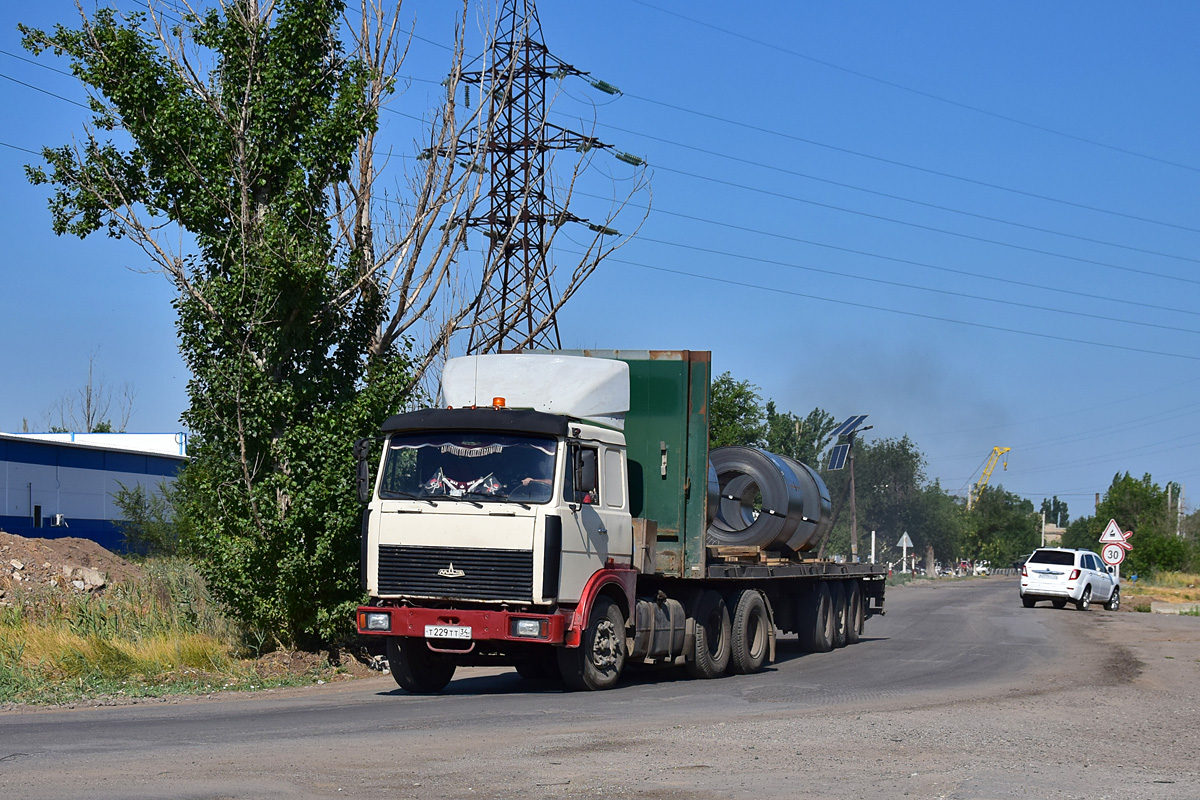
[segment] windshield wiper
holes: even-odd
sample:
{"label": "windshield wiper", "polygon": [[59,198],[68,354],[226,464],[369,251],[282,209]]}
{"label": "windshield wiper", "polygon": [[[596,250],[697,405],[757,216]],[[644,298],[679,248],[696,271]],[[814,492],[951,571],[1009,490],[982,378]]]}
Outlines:
{"label": "windshield wiper", "polygon": [[435,507],[438,504],[429,498],[401,491],[393,490],[380,490],[380,497],[384,499],[394,499],[398,498],[422,501],[426,502]]}

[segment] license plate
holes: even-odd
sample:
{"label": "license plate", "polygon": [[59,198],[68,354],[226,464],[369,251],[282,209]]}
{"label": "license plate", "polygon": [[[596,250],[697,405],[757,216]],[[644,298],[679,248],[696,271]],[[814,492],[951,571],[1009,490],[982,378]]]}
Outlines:
{"label": "license plate", "polygon": [[472,637],[472,629],[468,626],[436,625],[427,625],[425,628],[425,638],[432,638],[457,639],[470,640]]}

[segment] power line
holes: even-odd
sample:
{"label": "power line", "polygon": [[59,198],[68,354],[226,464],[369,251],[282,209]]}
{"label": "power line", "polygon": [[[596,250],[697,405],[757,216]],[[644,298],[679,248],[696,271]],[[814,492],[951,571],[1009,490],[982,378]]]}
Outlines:
{"label": "power line", "polygon": [[1046,233],[1085,242],[1123,249],[1134,252],[1200,264],[1200,259],[1142,248],[1046,228],[968,211],[873,189],[797,171],[776,165],[759,162],[619,127],[608,123],[600,122],[600,126],[719,158],[809,180],[899,201],[982,220],[1007,225],[1041,233]]}
{"label": "power line", "polygon": [[62,100],[71,104],[90,111],[92,110],[89,106],[70,99],[66,97],[12,77],[6,74],[0,73],[0,77],[47,95]]}
{"label": "power line", "polygon": [[963,326],[1089,346],[1200,362],[1200,355],[1183,354],[1094,341],[999,326],[880,306],[838,298],[828,297],[784,289],[776,286],[766,286],[705,275],[630,261],[609,256],[605,260],[645,269],[728,285],[854,307],[939,322],[944,322]]}
{"label": "power line", "polygon": [[704,175],[662,166],[656,163],[653,168],[705,181],[827,209],[960,238],[1037,254],[1154,277],[1186,283],[1200,285],[1199,280],[1125,266],[1083,257],[1064,254],[925,225],[803,198],[781,192],[753,187]]}
{"label": "power line", "polygon": [[731,258],[745,260],[793,269],[840,277],[899,288],[904,288],[955,297],[994,303],[1033,310],[1147,327],[1199,335],[1200,330],[1191,329],[1095,314],[990,297],[859,275],[849,274],[841,271],[801,265],[787,262],[680,243],[643,236],[638,237],[642,241]]}
{"label": "power line", "polygon": [[631,0],[638,4],[710,29],[832,69],[873,82],[962,109],[1042,132],[1116,152],[1195,172],[1200,172],[1198,167],[1106,143],[972,105],[856,70],[729,30],[641,0]]}
{"label": "power line", "polygon": [[[1116,298],[1074,290],[1066,289],[948,267],[807,239],[801,237],[759,229],[664,209],[659,205],[649,206],[630,203],[628,207],[646,210],[656,214],[662,214],[701,223],[826,249],[888,261],[932,270],[1040,291],[1045,291],[1089,299],[1147,308],[1153,310],[1200,316],[1200,310],[1171,307],[1142,302],[1126,298]],[[575,194],[602,200],[607,199],[602,196],[576,189]]]}
{"label": "power line", "polygon": [[883,157],[782,132],[736,120],[629,93],[623,91],[623,96],[662,107],[758,132],[894,166],[987,188],[1008,192],[1030,198],[1146,223],[1200,234],[1200,229],[1089,205],[967,177]]}
{"label": "power line", "polygon": [[7,147],[16,150],[39,156],[41,155],[41,153],[30,149],[14,145],[4,142],[0,142],[0,146]]}

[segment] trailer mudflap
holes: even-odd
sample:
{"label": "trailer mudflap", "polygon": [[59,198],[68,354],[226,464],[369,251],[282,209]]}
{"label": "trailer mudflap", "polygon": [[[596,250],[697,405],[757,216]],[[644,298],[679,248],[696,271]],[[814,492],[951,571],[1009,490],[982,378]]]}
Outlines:
{"label": "trailer mudflap", "polygon": [[[560,613],[546,614],[474,609],[441,609],[400,606],[396,607],[359,606],[355,615],[359,634],[373,635],[416,637],[449,641],[480,641],[495,640],[563,644],[568,619]],[[380,615],[387,615],[386,625],[380,625]]]}

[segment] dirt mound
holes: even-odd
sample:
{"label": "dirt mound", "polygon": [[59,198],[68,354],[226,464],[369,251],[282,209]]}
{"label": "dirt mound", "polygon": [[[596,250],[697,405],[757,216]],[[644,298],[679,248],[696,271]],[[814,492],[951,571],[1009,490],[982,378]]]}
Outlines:
{"label": "dirt mound", "polygon": [[107,585],[141,577],[140,568],[92,541],[74,537],[48,539],[23,537],[0,531],[0,591],[18,584],[49,585],[84,591],[98,591]]}

